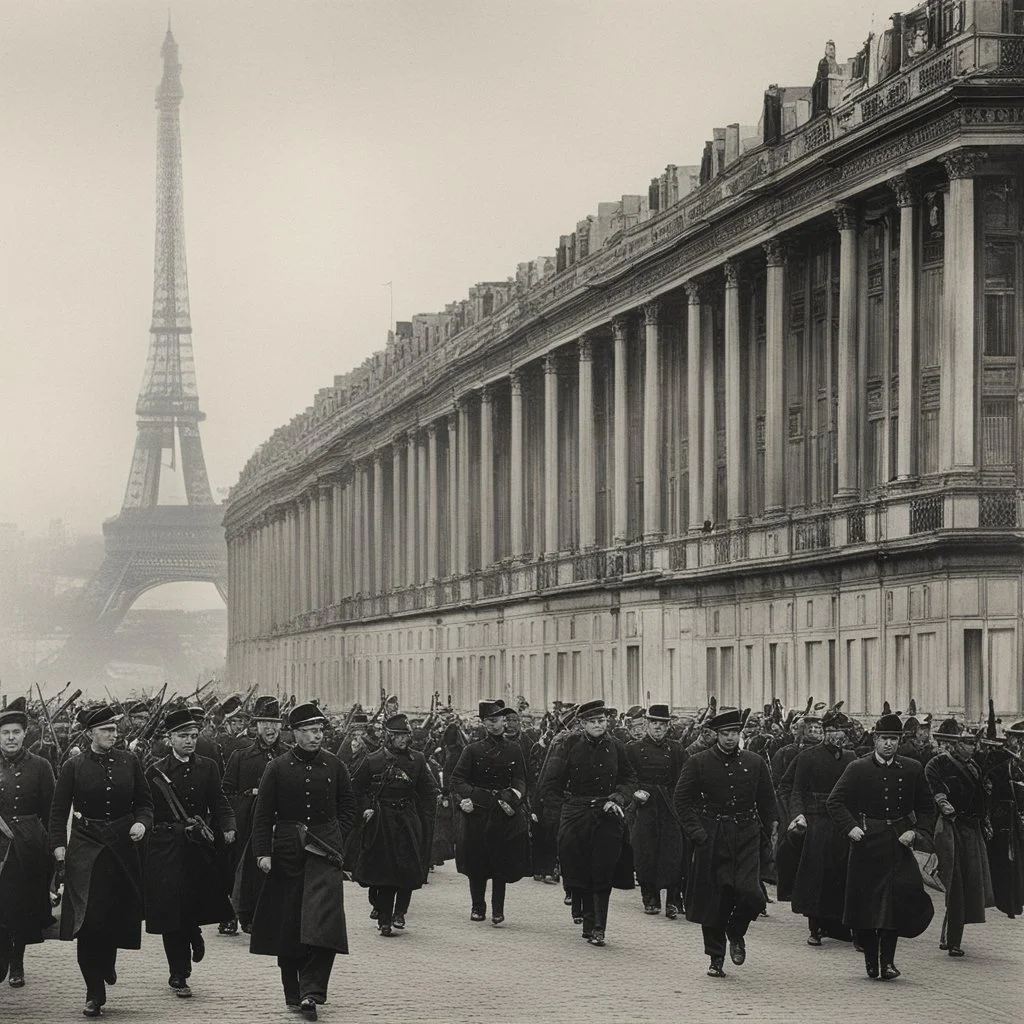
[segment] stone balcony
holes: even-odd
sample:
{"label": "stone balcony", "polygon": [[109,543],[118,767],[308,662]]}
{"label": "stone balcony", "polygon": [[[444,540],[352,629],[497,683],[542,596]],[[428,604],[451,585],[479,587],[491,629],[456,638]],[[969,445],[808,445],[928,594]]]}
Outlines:
{"label": "stone balcony", "polygon": [[1011,536],[1024,540],[1024,490],[948,486],[942,489],[918,488],[861,503],[852,503],[812,512],[791,513],[760,519],[743,525],[649,543],[633,543],[611,548],[500,563],[482,570],[376,594],[359,595],[299,616],[274,630],[272,635],[285,635],[358,622],[419,615],[424,613],[501,604],[532,597],[564,595],[601,588],[682,584],[745,572],[796,571],[803,565],[814,566],[883,550],[890,554],[982,537],[997,541]]}

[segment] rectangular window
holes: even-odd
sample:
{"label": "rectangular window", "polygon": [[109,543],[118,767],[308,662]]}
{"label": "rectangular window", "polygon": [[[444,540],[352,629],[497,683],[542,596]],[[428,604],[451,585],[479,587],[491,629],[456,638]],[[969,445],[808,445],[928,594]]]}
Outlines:
{"label": "rectangular window", "polygon": [[732,646],[721,648],[721,687],[720,700],[729,705],[734,705],[738,702],[735,685],[735,651]]}

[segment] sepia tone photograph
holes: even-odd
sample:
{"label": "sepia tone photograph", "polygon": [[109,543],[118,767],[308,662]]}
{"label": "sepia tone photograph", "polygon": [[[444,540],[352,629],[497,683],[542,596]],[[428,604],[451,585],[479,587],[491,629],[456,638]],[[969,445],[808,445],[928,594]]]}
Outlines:
{"label": "sepia tone photograph", "polygon": [[1020,1021],[1024,900],[1024,0],[924,0],[893,11],[870,0],[293,0],[0,0],[0,125],[2,132],[0,547],[0,1021],[40,1024],[74,1020],[475,1024],[761,1020],[837,1024],[856,1012],[947,1024]]}

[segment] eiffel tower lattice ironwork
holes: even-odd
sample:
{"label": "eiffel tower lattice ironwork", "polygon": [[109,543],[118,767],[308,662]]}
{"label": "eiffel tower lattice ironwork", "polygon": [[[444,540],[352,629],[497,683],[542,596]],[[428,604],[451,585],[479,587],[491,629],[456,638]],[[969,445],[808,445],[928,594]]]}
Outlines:
{"label": "eiffel tower lattice ironwork", "polygon": [[[137,436],[121,513],[103,524],[106,558],[86,590],[80,629],[71,636],[59,660],[72,672],[95,671],[105,664],[110,638],[135,600],[148,589],[167,582],[212,582],[226,599],[227,555],[222,521],[223,507],[213,501],[198,427],[206,416],[200,411],[192,342],[185,245],[179,110],[183,95],[177,45],[169,26],[162,46],[163,76],[155,96],[158,115],[156,220],[153,313],[147,360],[137,406]],[[159,504],[160,476],[165,451],[174,463],[176,435],[187,504]]]}

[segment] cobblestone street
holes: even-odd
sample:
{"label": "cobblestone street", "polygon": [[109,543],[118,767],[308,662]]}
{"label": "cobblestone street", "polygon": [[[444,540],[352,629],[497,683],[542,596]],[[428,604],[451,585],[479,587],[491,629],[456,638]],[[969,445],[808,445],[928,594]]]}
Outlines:
{"label": "cobblestone street", "polygon": [[[431,885],[414,895],[407,931],[390,940],[379,937],[369,917],[365,891],[354,885],[345,886],[352,955],[337,958],[328,1005],[321,1008],[320,1021],[498,1022],[631,1021],[813,1021],[819,1023],[898,1016],[905,1021],[955,1024],[983,1017],[994,1024],[1020,1022],[1020,982],[1024,965],[1024,927],[991,910],[989,924],[967,927],[964,960],[952,960],[937,948],[942,907],[925,936],[901,941],[896,960],[904,976],[893,983],[870,982],[852,946],[827,940],[822,948],[806,947],[804,920],[779,903],[748,932],[748,962],[738,969],[727,962],[725,980],[706,978],[699,925],[642,915],[639,891],[613,893],[607,947],[600,950],[583,942],[562,903],[562,890],[526,879],[510,888],[503,928],[468,921],[468,886],[450,863],[431,875]],[[147,935],[141,952],[121,952],[118,985],[110,990],[104,1016],[113,1022],[292,1022],[302,1019],[285,1010],[274,959],[248,955],[246,937],[224,938],[206,927],[207,954],[190,979],[195,998],[181,1001],[171,994],[159,938]],[[84,994],[72,944],[53,941],[27,950],[25,989],[0,988],[0,1020],[33,1024],[80,1020]]]}

